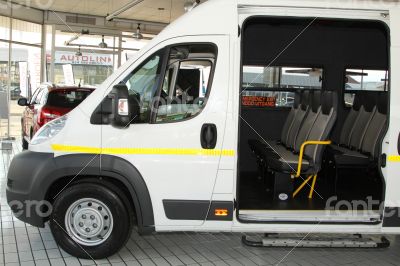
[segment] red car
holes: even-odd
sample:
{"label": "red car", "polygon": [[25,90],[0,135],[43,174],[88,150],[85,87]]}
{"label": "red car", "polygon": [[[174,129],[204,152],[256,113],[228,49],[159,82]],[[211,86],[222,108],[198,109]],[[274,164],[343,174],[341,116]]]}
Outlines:
{"label": "red car", "polygon": [[22,132],[22,143],[23,149],[27,149],[30,141],[34,135],[42,126],[48,122],[69,112],[77,106],[92,93],[95,88],[91,87],[67,86],[61,86],[50,84],[43,84],[34,93],[30,100],[26,98],[20,98],[18,101],[18,105],[27,107],[24,110],[21,120]]}

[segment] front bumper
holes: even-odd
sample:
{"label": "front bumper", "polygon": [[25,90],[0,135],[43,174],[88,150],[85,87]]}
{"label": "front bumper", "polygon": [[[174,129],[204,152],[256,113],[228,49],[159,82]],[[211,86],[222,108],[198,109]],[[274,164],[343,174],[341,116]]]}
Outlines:
{"label": "front bumper", "polygon": [[54,157],[54,153],[44,153],[25,151],[13,157],[13,159],[8,170],[6,194],[8,203],[15,216],[22,221],[37,227],[44,227],[45,222],[49,216],[51,209],[51,204],[45,201],[47,186],[43,186],[42,180],[44,176],[48,176],[55,168]]}

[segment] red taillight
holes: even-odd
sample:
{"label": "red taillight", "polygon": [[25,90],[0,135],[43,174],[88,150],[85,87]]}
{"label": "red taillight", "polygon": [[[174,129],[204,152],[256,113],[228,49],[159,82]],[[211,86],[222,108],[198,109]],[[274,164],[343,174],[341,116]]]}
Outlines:
{"label": "red taillight", "polygon": [[42,126],[50,121],[63,115],[63,113],[59,111],[49,108],[43,107],[38,117],[38,121],[39,126]]}

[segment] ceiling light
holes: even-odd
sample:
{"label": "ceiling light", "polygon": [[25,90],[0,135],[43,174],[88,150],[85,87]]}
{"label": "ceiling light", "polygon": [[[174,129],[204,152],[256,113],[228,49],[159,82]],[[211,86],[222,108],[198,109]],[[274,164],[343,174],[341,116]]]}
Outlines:
{"label": "ceiling light", "polygon": [[99,47],[102,48],[107,48],[108,47],[107,43],[105,43],[104,39],[104,35],[102,35],[102,41],[103,42],[99,43]]}
{"label": "ceiling light", "polygon": [[139,23],[136,31],[133,35],[134,38],[139,40],[144,38],[143,37],[143,36],[141,32],[140,24]]}
{"label": "ceiling light", "polygon": [[79,45],[78,51],[74,54],[77,56],[82,56],[82,54],[80,46]]}

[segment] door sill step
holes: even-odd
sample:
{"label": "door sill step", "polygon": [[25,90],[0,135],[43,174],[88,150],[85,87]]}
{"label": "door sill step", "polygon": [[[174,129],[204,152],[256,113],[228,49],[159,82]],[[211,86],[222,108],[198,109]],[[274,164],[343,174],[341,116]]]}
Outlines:
{"label": "door sill step", "polygon": [[244,245],[255,247],[278,247],[301,248],[386,248],[390,246],[390,241],[384,237],[381,237],[379,241],[372,238],[365,238],[360,235],[344,236],[330,236],[323,237],[319,236],[311,236],[307,235],[303,237],[295,236],[282,236],[275,234],[271,235],[267,235],[261,239],[257,239],[254,237],[246,236],[242,236],[242,241]]}
{"label": "door sill step", "polygon": [[239,219],[244,221],[253,222],[314,222],[351,223],[376,223],[381,221],[381,216],[379,211],[339,211],[321,210],[311,211],[293,210],[289,211],[273,210],[239,210]]}

